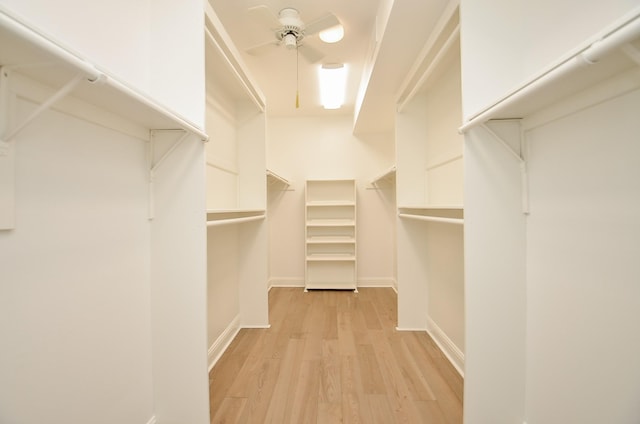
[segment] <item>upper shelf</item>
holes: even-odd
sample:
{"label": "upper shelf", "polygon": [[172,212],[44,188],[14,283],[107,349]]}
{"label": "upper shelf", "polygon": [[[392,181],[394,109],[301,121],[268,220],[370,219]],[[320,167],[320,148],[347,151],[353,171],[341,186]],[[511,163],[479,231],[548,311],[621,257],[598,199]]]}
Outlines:
{"label": "upper shelf", "polygon": [[375,187],[379,187],[383,184],[389,184],[393,185],[395,182],[396,170],[396,166],[394,165],[388,169],[378,176],[371,181],[371,185]]}
{"label": "upper shelf", "polygon": [[239,210],[206,210],[207,218],[207,227],[241,223],[262,220],[266,218],[266,211],[262,209],[245,209]]}
{"label": "upper shelf", "polygon": [[286,188],[290,186],[290,182],[286,179],[282,177],[270,170],[266,171],[267,180],[267,184],[268,186],[275,185],[281,185],[285,187]]}
{"label": "upper shelf", "polygon": [[[110,112],[146,129],[181,129],[197,135],[201,139],[206,141],[208,137],[204,130],[138,90],[128,85],[68,50],[57,41],[45,35],[4,11],[0,9],[0,64],[9,76],[9,71],[18,73],[52,88],[57,89],[67,86],[69,91],[61,94],[72,94],[76,98]],[[71,84],[79,75],[81,79],[76,85]]]}
{"label": "upper shelf", "polygon": [[406,207],[398,207],[398,217],[425,221],[463,225],[464,223],[464,211],[462,207],[453,205],[445,206]]}
{"label": "upper shelf", "polygon": [[610,30],[595,42],[585,47],[577,53],[541,73],[499,99],[492,105],[470,117],[458,131],[464,132],[473,127],[493,119],[524,118],[561,100],[640,65],[640,9],[636,15],[616,28]]}
{"label": "upper shelf", "polygon": [[234,98],[249,99],[261,112],[265,112],[266,104],[265,98],[244,62],[241,56],[209,2],[205,2],[205,28],[207,52],[206,56],[207,64],[207,77],[213,79],[218,82],[217,87],[231,92]]}

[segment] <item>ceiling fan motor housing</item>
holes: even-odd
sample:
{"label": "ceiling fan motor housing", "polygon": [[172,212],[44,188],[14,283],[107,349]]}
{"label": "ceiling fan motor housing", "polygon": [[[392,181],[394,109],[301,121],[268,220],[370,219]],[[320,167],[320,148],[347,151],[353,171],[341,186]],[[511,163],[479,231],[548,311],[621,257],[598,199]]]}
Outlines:
{"label": "ceiling fan motor housing", "polygon": [[304,37],[304,25],[299,16],[299,12],[295,9],[291,8],[284,8],[279,13],[279,20],[283,27],[276,33],[277,38],[282,41],[288,49],[296,48]]}

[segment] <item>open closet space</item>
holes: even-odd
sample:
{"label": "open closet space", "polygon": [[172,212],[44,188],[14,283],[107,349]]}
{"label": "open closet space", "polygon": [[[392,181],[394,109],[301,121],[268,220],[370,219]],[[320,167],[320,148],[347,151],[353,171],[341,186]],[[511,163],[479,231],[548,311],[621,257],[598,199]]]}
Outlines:
{"label": "open closet space", "polygon": [[453,424],[637,424],[640,419],[640,166],[640,6],[637,0],[584,1],[580,0],[234,0],[0,0],[0,424],[202,424],[224,422],[394,422]]}

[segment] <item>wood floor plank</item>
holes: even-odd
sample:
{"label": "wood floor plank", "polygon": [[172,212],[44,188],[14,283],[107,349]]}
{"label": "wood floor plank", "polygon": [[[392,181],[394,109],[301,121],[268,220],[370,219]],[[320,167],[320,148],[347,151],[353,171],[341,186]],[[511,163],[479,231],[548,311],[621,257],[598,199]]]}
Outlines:
{"label": "wood floor plank", "polygon": [[249,392],[246,404],[243,413],[238,420],[239,423],[254,423],[263,422],[264,418],[267,414],[268,409],[271,402],[280,370],[281,359],[261,359],[258,373],[253,376],[251,380],[242,382],[249,388]]}
{"label": "wood floor plank", "polygon": [[322,424],[345,423],[401,423],[462,424],[462,403],[463,381],[426,332],[400,332],[396,331],[397,299],[394,290],[379,288],[361,288],[358,293],[347,291],[304,291],[298,288],[273,288],[269,293],[269,311],[271,328],[240,331],[210,373],[211,423],[313,423]]}
{"label": "wood floor plank", "polygon": [[217,424],[235,424],[239,422],[239,418],[243,411],[246,404],[246,398],[240,398],[226,397],[222,401],[218,410],[211,422]]}
{"label": "wood floor plank", "polygon": [[337,340],[323,340],[322,345],[321,378],[319,390],[319,397],[321,401],[331,404],[340,402],[342,398],[341,383],[341,357]]}
{"label": "wood floor plank", "polygon": [[386,394],[386,387],[374,349],[372,344],[368,344],[366,345],[358,345],[357,348],[363,389],[365,394]]}
{"label": "wood floor plank", "polygon": [[290,416],[288,422],[293,423],[298,423],[315,424],[317,420],[318,410],[320,378],[321,372],[321,360],[306,360],[302,362],[300,371],[297,381],[292,386],[296,387],[293,396],[293,402]]}
{"label": "wood floor plank", "polygon": [[266,414],[265,423],[283,423],[288,422],[287,417],[290,414],[292,401],[291,395],[292,387],[292,381],[296,381],[302,360],[304,345],[304,340],[298,339],[290,339],[286,351],[285,355],[282,359],[280,366],[280,370],[275,384],[273,396]]}

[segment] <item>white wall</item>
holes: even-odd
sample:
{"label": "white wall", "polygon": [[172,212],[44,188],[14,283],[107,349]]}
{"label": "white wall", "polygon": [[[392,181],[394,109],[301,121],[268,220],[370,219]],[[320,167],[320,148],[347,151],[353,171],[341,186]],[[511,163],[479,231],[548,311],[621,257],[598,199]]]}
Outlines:
{"label": "white wall", "polygon": [[[522,423],[525,417],[524,412],[526,348],[525,217],[522,211],[522,200],[519,163],[481,128],[475,128],[465,136],[465,224],[464,245],[465,289],[465,361],[464,410],[465,424],[490,423],[501,424]],[[511,128],[501,132],[502,126],[517,127],[518,123],[506,123],[493,129],[506,135],[513,132]]]}
{"label": "white wall", "polygon": [[640,153],[638,112],[640,108],[640,89],[528,131],[531,212],[527,222],[527,420],[528,424],[593,423],[636,423],[640,414],[640,366],[637,359],[640,355],[640,266],[638,260],[640,256],[640,168],[637,163]]}
{"label": "white wall", "polygon": [[393,140],[391,135],[382,135],[365,139],[353,136],[349,117],[342,114],[325,118],[300,117],[292,118],[269,118],[267,132],[267,166],[292,181],[292,190],[269,196],[270,280],[275,284],[303,285],[304,280],[304,184],[306,179],[329,179],[352,178],[357,179],[358,225],[357,253],[358,279],[361,285],[376,284],[391,285],[394,279],[394,236],[393,223],[394,205],[392,199],[382,191],[367,189],[371,180],[394,163]]}
{"label": "white wall", "polygon": [[238,284],[239,277],[238,272],[239,253],[238,238],[238,226],[234,225],[210,227],[207,232],[207,252],[208,262],[207,266],[208,274],[207,302],[208,306],[208,346],[211,347],[239,315],[240,310]]}
{"label": "white wall", "polygon": [[[0,256],[2,260],[2,277],[0,285],[0,340],[0,422],[21,424],[43,422],[64,424],[74,422],[111,423],[146,423],[153,414],[150,290],[150,227],[148,219],[148,174],[146,170],[146,143],[56,112],[47,112],[16,138],[16,229],[0,232]],[[36,106],[20,100],[17,117],[23,118]]]}

